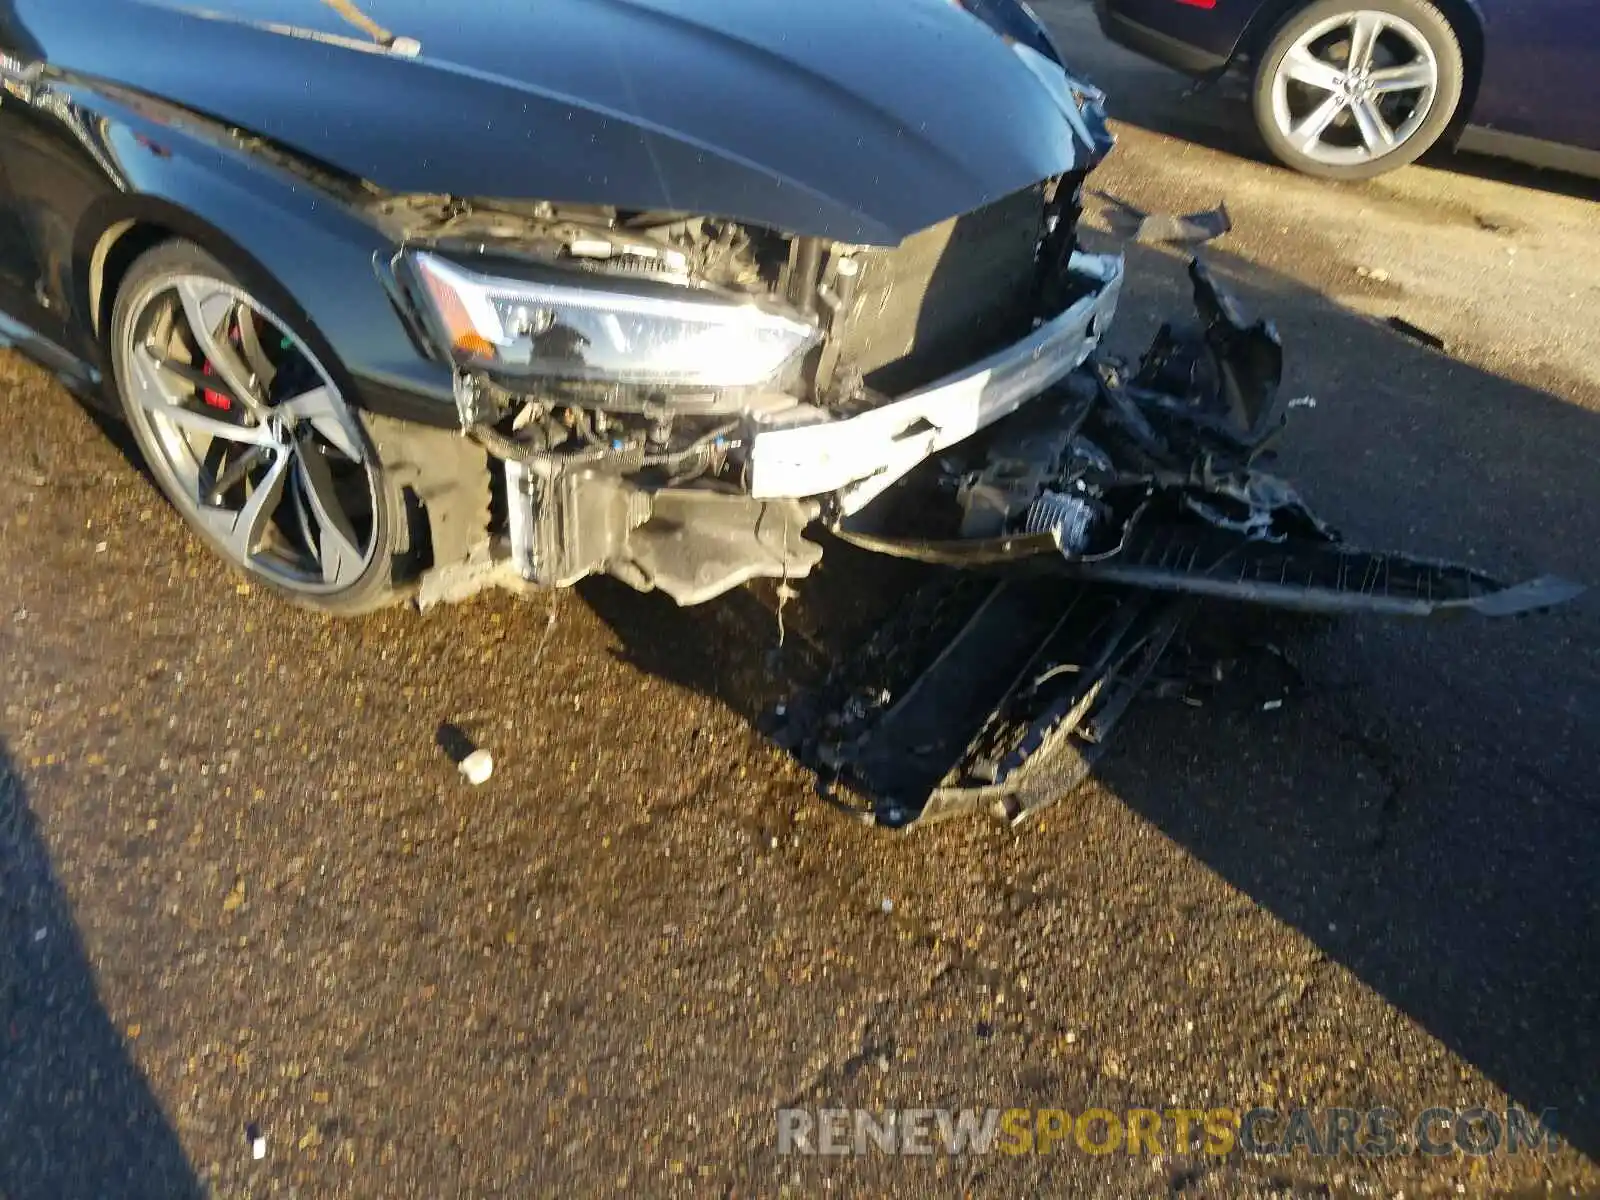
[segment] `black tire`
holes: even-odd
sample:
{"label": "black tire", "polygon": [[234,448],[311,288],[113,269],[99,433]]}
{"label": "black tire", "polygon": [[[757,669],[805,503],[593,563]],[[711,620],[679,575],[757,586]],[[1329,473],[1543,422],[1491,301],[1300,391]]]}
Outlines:
{"label": "black tire", "polygon": [[[236,290],[302,344],[296,349],[329,380],[339,381],[344,375],[318,335],[286,324],[271,288],[252,288],[200,246],[178,239],[151,248],[132,265],[119,285],[107,333],[109,357],[125,416],[154,479],[195,534],[236,571],[296,605],[338,617],[351,617],[381,609],[403,598],[406,591],[396,588],[396,567],[406,559],[409,537],[402,493],[377,458],[376,449],[359,412],[345,402],[342,407],[352,423],[353,440],[365,455],[356,463],[371,485],[364,493],[361,542],[370,557],[358,561],[359,572],[330,586],[294,586],[259,566],[248,553],[243,559],[205,524],[197,496],[187,495],[171,463],[171,451],[160,446],[143,409],[133,398],[133,354],[138,352],[136,323],[164,285],[179,277],[202,277]],[[340,402],[350,391],[335,383]]]}
{"label": "black tire", "polygon": [[[1255,124],[1269,152],[1283,164],[1307,175],[1338,180],[1358,180],[1370,178],[1416,161],[1440,140],[1449,127],[1463,95],[1465,68],[1460,39],[1447,17],[1428,0],[1319,0],[1287,16],[1257,61],[1251,89]],[[1331,18],[1361,12],[1379,13],[1402,20],[1424,38],[1438,66],[1434,97],[1423,121],[1392,149],[1361,162],[1336,164],[1318,160],[1295,147],[1281,130],[1274,109],[1274,85],[1290,51],[1303,36]]]}

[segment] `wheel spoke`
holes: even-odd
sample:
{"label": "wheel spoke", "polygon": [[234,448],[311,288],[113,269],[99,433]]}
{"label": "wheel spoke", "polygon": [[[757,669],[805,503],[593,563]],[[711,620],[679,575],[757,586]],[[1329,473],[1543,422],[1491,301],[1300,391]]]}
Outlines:
{"label": "wheel spoke", "polygon": [[138,368],[133,400],[146,410],[189,431],[245,445],[271,446],[275,444],[270,431],[261,426],[242,426],[194,411],[172,400],[161,385],[157,372],[167,369],[145,348],[138,348],[133,356]]}
{"label": "wheel spoke", "polygon": [[265,414],[260,405],[248,400],[241,400],[219,375],[207,374],[188,363],[161,356],[151,351],[154,365],[167,374],[187,384],[197,391],[213,391],[236,403],[259,420]]}
{"label": "wheel spoke", "polygon": [[302,439],[293,449],[297,480],[303,498],[318,529],[318,538],[308,541],[321,566],[325,583],[336,586],[347,582],[360,573],[364,562],[358,538],[338,499],[337,489],[327,462],[315,448]]}
{"label": "wheel spoke", "polygon": [[1283,74],[1293,81],[1324,91],[1332,92],[1342,87],[1344,74],[1341,69],[1318,58],[1305,45],[1296,45],[1285,58],[1282,67]]}
{"label": "wheel spoke", "polygon": [[276,408],[293,418],[295,422],[308,424],[351,461],[360,462],[364,459],[358,435],[348,414],[342,403],[328,386],[320,387],[281,402]]}
{"label": "wheel spoke", "polygon": [[261,395],[268,395],[277,370],[262,346],[253,313],[242,306],[239,316],[240,343],[246,363],[257,381]]}
{"label": "wheel spoke", "polygon": [[221,505],[225,496],[235,487],[244,481],[250,472],[265,462],[273,451],[266,445],[253,446],[230,462],[214,478],[208,489],[209,495],[205,498],[208,503]]}
{"label": "wheel spoke", "polygon": [[1429,63],[1421,59],[1398,66],[1372,71],[1367,79],[1373,92],[1382,94],[1423,89],[1433,86],[1435,82],[1434,67]]}
{"label": "wheel spoke", "polygon": [[227,327],[240,312],[248,320],[248,310],[230,293],[220,290],[197,276],[178,279],[175,286],[191,333],[201,352],[233,397],[252,410],[259,412],[264,408],[258,382],[227,338]]}
{"label": "wheel spoke", "polygon": [[1305,118],[1291,129],[1288,136],[1291,143],[1300,153],[1310,154],[1331,122],[1346,106],[1346,98],[1341,94],[1331,94]]}
{"label": "wheel spoke", "polygon": [[1370,98],[1360,97],[1352,105],[1352,112],[1364,143],[1374,155],[1385,153],[1395,146],[1395,133],[1384,119],[1375,103]]}
{"label": "wheel spoke", "polygon": [[1377,12],[1363,11],[1355,14],[1350,25],[1350,46],[1347,65],[1350,71],[1366,70],[1370,68],[1378,37],[1386,26],[1385,18]]}
{"label": "wheel spoke", "polygon": [[252,489],[244,505],[238,511],[210,506],[202,502],[198,510],[201,518],[225,544],[230,554],[241,564],[248,564],[269,527],[273,515],[282,498],[292,455],[284,451],[274,455],[267,471]]}
{"label": "wheel spoke", "polygon": [[296,485],[288,490],[303,546],[315,561],[320,574],[322,563],[320,541],[311,517],[306,496],[308,490],[300,484],[297,476]]}

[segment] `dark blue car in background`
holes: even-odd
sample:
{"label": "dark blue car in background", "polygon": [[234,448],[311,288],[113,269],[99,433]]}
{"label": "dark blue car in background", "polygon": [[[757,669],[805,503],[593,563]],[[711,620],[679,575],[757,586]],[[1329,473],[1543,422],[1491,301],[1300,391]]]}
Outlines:
{"label": "dark blue car in background", "polygon": [[1309,174],[1338,179],[1365,179],[1413,161],[1437,143],[1600,176],[1600,0],[1096,0],[1102,26],[1115,42],[1200,77],[1247,66],[1255,121],[1268,149],[1283,163]]}

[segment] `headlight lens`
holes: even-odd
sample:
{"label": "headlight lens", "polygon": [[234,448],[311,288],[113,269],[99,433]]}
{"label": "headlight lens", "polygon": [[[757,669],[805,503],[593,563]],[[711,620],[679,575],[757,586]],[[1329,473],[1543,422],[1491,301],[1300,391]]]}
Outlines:
{"label": "headlight lens", "polygon": [[770,381],[819,338],[818,330],[807,324],[751,305],[710,297],[682,298],[664,294],[617,290],[599,283],[589,286],[485,276],[428,252],[415,252],[408,257],[454,362],[502,373],[647,384],[717,387],[755,386]]}

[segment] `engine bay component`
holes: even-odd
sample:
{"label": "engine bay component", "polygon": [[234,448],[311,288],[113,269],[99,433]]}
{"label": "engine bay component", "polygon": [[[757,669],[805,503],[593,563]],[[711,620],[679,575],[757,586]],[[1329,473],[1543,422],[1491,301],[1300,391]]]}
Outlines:
{"label": "engine bay component", "polygon": [[802,535],[820,513],[817,505],[791,500],[764,501],[709,487],[666,487],[648,491],[616,475],[592,468],[551,472],[515,459],[506,464],[511,560],[523,580],[546,587],[567,587],[592,574],[606,571],[641,591],[661,590],[681,605],[698,604],[757,577],[801,579],[821,560],[822,548]]}
{"label": "engine bay component", "polygon": [[660,491],[653,496],[651,518],[630,540],[627,568],[638,575],[629,581],[642,590],[661,590],[682,605],[695,605],[756,577],[796,579],[806,576],[822,557],[823,547],[803,537],[803,530],[819,516],[819,506],[792,500],[762,501],[734,493],[685,488]]}
{"label": "engine bay component", "polygon": [[617,476],[586,469],[541,473],[525,462],[512,461],[506,467],[510,540],[513,559],[528,580],[548,587],[568,587],[609,564],[621,552],[631,531],[647,522],[651,514],[651,497]]}
{"label": "engine bay component", "polygon": [[1069,493],[1045,491],[1030,506],[1024,527],[1024,533],[1049,535],[1056,541],[1064,555],[1071,557],[1081,554],[1088,549],[1095,526],[1101,515],[1101,509],[1095,502]]}

